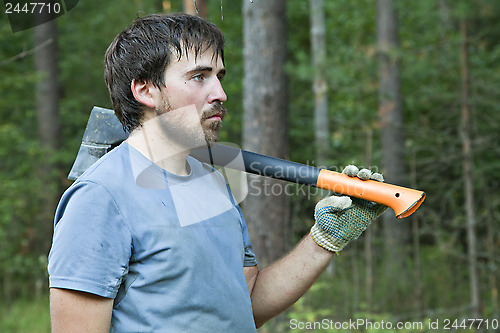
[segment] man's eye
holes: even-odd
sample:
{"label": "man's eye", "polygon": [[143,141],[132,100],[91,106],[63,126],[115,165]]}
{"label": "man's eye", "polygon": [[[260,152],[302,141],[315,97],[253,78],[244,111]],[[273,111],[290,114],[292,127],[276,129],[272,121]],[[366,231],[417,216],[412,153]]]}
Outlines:
{"label": "man's eye", "polygon": [[205,78],[204,74],[197,74],[193,76],[193,79],[196,81],[203,81]]}

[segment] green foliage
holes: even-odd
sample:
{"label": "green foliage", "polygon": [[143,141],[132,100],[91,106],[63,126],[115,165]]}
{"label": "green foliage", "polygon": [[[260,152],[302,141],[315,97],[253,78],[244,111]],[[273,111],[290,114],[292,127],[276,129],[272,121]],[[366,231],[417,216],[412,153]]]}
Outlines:
{"label": "green foliage", "polygon": [[1,296],[8,305],[15,294],[22,293],[22,284],[38,278],[43,275],[37,260],[41,253],[30,253],[29,244],[35,238],[33,221],[32,217],[36,215],[39,207],[37,200],[40,184],[34,175],[36,162],[41,156],[36,133],[36,122],[33,98],[33,90],[34,84],[38,78],[33,69],[32,60],[29,55],[31,48],[31,34],[27,32],[21,32],[15,35],[10,31],[10,27],[6,22],[6,16],[1,16],[0,21],[0,74],[4,78],[0,83],[0,110],[1,114],[0,131],[0,262],[4,263],[0,266],[0,281],[7,292]]}
{"label": "green foliage", "polygon": [[[449,264],[452,259],[449,253],[438,252],[433,247],[425,247],[422,251],[422,260],[425,264],[426,269],[423,273],[422,282],[427,287],[424,291],[424,302],[429,308],[421,313],[414,305],[405,311],[387,311],[385,304],[378,304],[371,308],[357,297],[366,293],[366,284],[364,280],[366,263],[359,255],[359,247],[351,243],[342,253],[335,258],[330,270],[324,273],[303,298],[296,302],[288,314],[288,320],[282,324],[288,328],[291,322],[312,323],[322,323],[328,328],[345,323],[359,322],[357,329],[348,328],[339,331],[343,332],[432,332],[436,330],[429,329],[429,321],[439,320],[442,324],[445,319],[467,318],[468,313],[467,298],[468,293],[466,289],[457,287],[467,278],[466,273],[458,267]],[[374,289],[374,299],[383,300],[387,297],[386,290]],[[384,322],[393,324],[392,329],[377,329],[376,323],[380,324]],[[375,284],[384,278],[384,272],[379,271],[375,278]],[[338,332],[338,329],[317,329],[312,332]],[[400,330],[395,327],[398,322],[404,323]],[[453,287],[453,292],[444,292]],[[296,332],[311,332],[305,329]],[[423,325],[422,330],[413,328],[420,328],[419,324]],[[363,278],[356,279],[356,274]],[[408,325],[406,329],[404,324]],[[368,322],[372,323],[371,327]]]}
{"label": "green foliage", "polygon": [[0,331],[6,333],[50,333],[51,329],[50,324],[49,303],[48,298],[29,298],[16,301],[13,305],[9,307],[5,304],[0,305]]}
{"label": "green foliage", "polygon": [[[469,299],[462,172],[462,148],[460,138],[461,90],[459,21],[465,17],[469,23],[470,105],[472,112],[474,167],[480,274],[485,318],[498,315],[498,300],[494,298],[494,285],[500,278],[498,254],[500,228],[500,149],[498,88],[500,84],[500,2],[496,0],[458,1],[398,1],[400,50],[393,55],[401,61],[401,87],[403,98],[405,144],[410,184],[427,192],[427,200],[415,216],[419,220],[420,276],[415,273],[417,264],[413,258],[405,264],[403,290],[395,290],[382,269],[385,258],[381,256],[384,237],[381,226],[373,224],[373,303],[368,305],[365,278],[369,272],[364,254],[364,235],[337,257],[329,270],[293,308],[289,315],[290,319],[312,321],[330,318],[339,321],[360,318],[379,320],[395,320],[402,317],[425,322],[437,318],[466,316]],[[61,101],[62,147],[51,159],[58,164],[50,184],[43,184],[37,175],[37,165],[49,157],[38,144],[35,96],[35,84],[40,78],[33,68],[33,29],[12,34],[6,15],[0,16],[0,118],[0,280],[4,304],[15,304],[8,310],[2,307],[0,332],[38,332],[30,323],[38,323],[42,331],[48,331],[48,326],[37,319],[23,320],[20,313],[36,313],[47,320],[46,300],[30,302],[14,300],[36,290],[42,294],[47,288],[46,263],[47,249],[35,248],[39,223],[50,229],[53,221],[39,221],[41,199],[49,189],[69,186],[66,176],[77,152],[89,113],[94,105],[111,107],[103,78],[103,55],[110,42],[134,17],[160,11],[163,3],[171,5],[173,12],[182,10],[182,1],[108,1],[80,1],[73,10],[58,19],[60,52],[59,66],[64,95]],[[338,0],[325,2],[328,65],[326,71],[329,104],[331,153],[328,157],[329,168],[338,171],[348,163],[376,168],[380,163],[378,115],[378,77],[376,39],[376,2],[369,0]],[[289,122],[290,160],[315,165],[312,77],[313,70],[310,52],[309,3],[304,1],[287,1],[288,39],[289,118],[282,121]],[[241,143],[243,84],[243,46],[241,1],[223,1],[224,19],[222,19],[219,1],[209,1],[208,18],[220,26],[226,37],[225,61],[228,74],[224,81],[229,112],[220,140]],[[294,190],[290,214],[295,240],[300,239],[311,227],[313,207],[320,193],[297,186]],[[415,295],[417,280],[423,285],[422,295]],[[400,223],[416,223],[409,218]]]}

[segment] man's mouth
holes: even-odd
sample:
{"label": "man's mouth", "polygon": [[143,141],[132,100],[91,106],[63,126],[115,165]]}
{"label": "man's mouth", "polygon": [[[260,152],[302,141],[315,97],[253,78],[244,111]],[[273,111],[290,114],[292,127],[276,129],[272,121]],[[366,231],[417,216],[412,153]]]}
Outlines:
{"label": "man's mouth", "polygon": [[205,120],[222,121],[225,116],[227,112],[226,108],[219,103],[215,104],[214,104],[210,110],[206,112],[202,119]]}
{"label": "man's mouth", "polygon": [[209,120],[222,121],[222,116],[220,115],[214,115],[208,118],[206,119]]}

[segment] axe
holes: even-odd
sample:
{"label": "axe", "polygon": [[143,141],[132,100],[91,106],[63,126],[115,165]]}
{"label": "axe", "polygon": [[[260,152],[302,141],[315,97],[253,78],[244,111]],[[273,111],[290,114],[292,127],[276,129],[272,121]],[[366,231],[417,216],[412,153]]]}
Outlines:
{"label": "axe", "polygon": [[[325,189],[339,194],[351,196],[383,204],[393,209],[397,218],[405,218],[415,212],[425,199],[425,193],[421,191],[372,180],[363,180],[340,173],[248,151],[219,144],[193,149],[190,155],[202,162],[259,175]],[[94,107],[90,115],[83,137],[79,151],[68,177],[73,180],[77,178],[88,168],[101,157],[125,140],[128,136],[112,110],[98,107]],[[243,159],[243,163],[231,163],[238,155]]]}

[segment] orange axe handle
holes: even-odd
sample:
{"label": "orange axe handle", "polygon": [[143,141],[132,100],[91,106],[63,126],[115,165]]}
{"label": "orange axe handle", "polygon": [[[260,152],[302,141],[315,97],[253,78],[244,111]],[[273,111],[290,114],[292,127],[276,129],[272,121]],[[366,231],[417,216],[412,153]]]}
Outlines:
{"label": "orange axe handle", "polygon": [[383,204],[393,209],[397,218],[404,218],[409,216],[416,211],[425,199],[425,193],[421,191],[372,180],[362,180],[356,177],[350,177],[344,174],[324,169],[321,169],[318,176],[316,185],[321,188],[341,194],[355,197]]}

